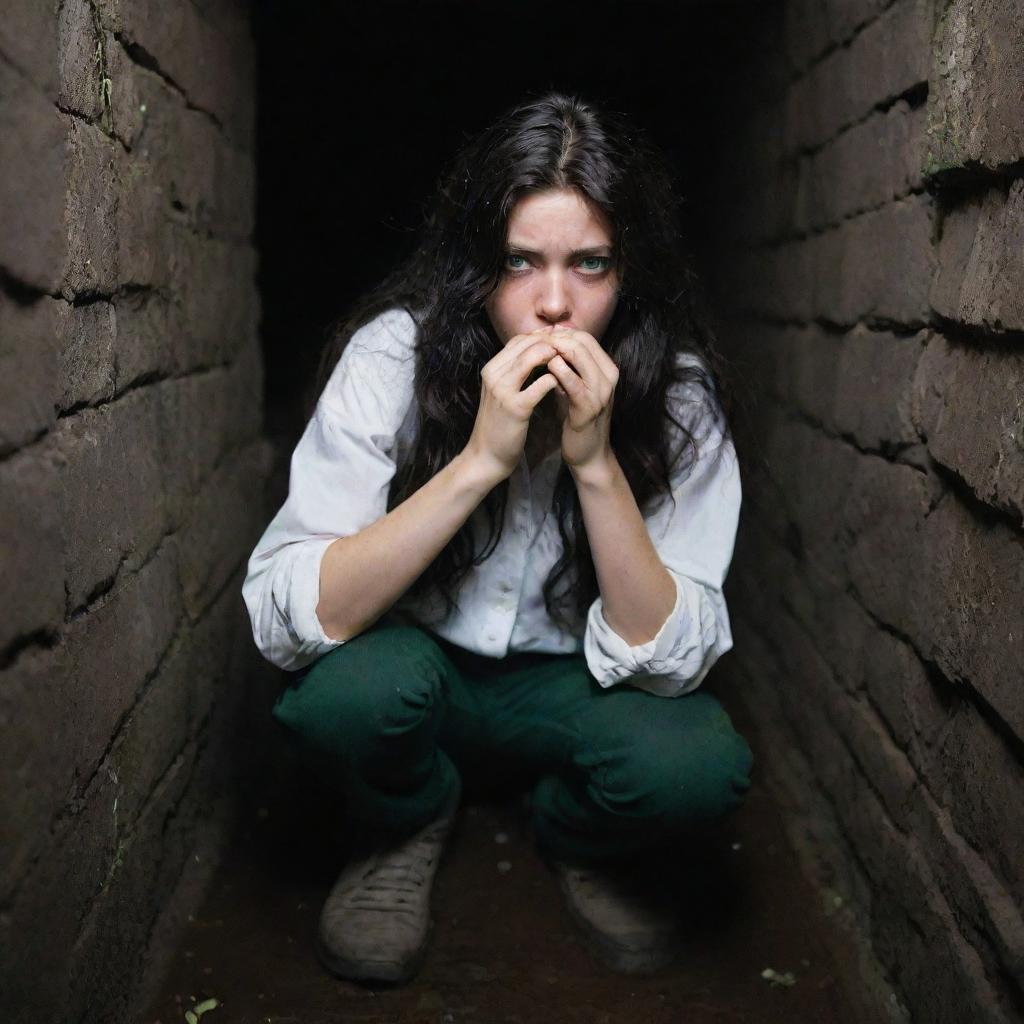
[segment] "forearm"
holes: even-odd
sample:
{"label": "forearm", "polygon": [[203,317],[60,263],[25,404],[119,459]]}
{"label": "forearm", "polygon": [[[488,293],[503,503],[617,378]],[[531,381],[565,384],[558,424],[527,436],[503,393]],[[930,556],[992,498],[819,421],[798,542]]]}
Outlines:
{"label": "forearm", "polygon": [[463,452],[417,491],[382,518],[352,536],[339,538],[326,549],[321,563],[319,600],[316,612],[326,634],[333,639],[348,640],[369,627],[401,597],[461,527],[490,490],[500,481]]}
{"label": "forearm", "polygon": [[574,473],[576,485],[602,600],[603,614],[609,626],[631,646],[648,642],[655,637],[675,605],[677,594],[675,581],[664,565],[652,541],[631,489],[618,461],[612,454],[607,462]]}

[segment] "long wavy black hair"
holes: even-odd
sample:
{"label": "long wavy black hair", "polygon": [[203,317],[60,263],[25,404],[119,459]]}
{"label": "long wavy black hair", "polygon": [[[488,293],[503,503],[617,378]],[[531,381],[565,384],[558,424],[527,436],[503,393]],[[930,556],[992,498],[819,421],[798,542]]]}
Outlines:
{"label": "long wavy black hair", "polygon": [[[403,307],[417,324],[414,393],[420,420],[414,445],[392,480],[387,509],[395,508],[447,465],[468,443],[479,407],[482,368],[502,347],[484,305],[504,273],[509,215],[520,197],[548,189],[575,188],[603,211],[613,228],[613,258],[619,281],[619,299],[601,343],[619,369],[610,427],[610,443],[643,513],[668,494],[677,459],[696,460],[700,442],[688,424],[676,419],[667,399],[674,383],[698,389],[723,434],[728,435],[732,401],[726,381],[727,364],[717,346],[681,227],[681,206],[666,159],[644,131],[623,114],[597,108],[577,96],[549,92],[520,103],[466,143],[442,175],[408,258],[330,328],[314,386],[306,401],[310,413],[353,333],[385,310]],[[569,631],[581,631],[588,608],[599,590],[575,485],[566,466],[561,466],[552,500],[564,551],[543,586],[548,614]],[[506,479],[483,500],[490,531],[479,552],[468,520],[408,590],[407,596],[441,595],[449,613],[458,607],[456,591],[466,573],[489,556],[501,538],[508,489]],[[698,356],[700,362],[678,358],[686,352]]]}

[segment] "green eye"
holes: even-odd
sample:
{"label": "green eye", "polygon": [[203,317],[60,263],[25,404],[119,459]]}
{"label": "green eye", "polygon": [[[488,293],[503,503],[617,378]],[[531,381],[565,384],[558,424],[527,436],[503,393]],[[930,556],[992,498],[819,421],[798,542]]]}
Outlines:
{"label": "green eye", "polygon": [[610,261],[610,257],[587,257],[581,260],[581,264],[590,262],[591,263],[595,262],[599,265],[595,267],[585,268],[588,269],[598,271],[605,269]]}
{"label": "green eye", "polygon": [[[523,256],[516,254],[510,254],[512,253],[506,255],[506,262],[510,260],[523,260],[525,263],[525,259]],[[518,266],[514,266],[510,269],[523,269]]]}

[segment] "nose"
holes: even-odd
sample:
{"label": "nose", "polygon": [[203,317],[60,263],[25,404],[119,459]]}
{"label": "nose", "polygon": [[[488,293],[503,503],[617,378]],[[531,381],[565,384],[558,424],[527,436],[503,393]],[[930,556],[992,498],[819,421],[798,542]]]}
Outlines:
{"label": "nose", "polygon": [[547,323],[556,324],[569,319],[572,314],[572,308],[571,297],[563,274],[560,268],[552,267],[544,277],[537,299],[536,311],[539,318]]}

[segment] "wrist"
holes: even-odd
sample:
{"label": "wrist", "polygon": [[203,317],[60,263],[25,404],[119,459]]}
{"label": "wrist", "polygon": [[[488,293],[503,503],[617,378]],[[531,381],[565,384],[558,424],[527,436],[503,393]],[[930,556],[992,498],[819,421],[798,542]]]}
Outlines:
{"label": "wrist", "polygon": [[584,464],[577,465],[568,467],[578,488],[584,488],[590,490],[605,490],[615,485],[622,471],[613,451],[610,450]]}
{"label": "wrist", "polygon": [[490,460],[477,455],[468,449],[464,450],[454,457],[450,465],[451,471],[461,485],[479,494],[481,499],[510,474],[503,471]]}

